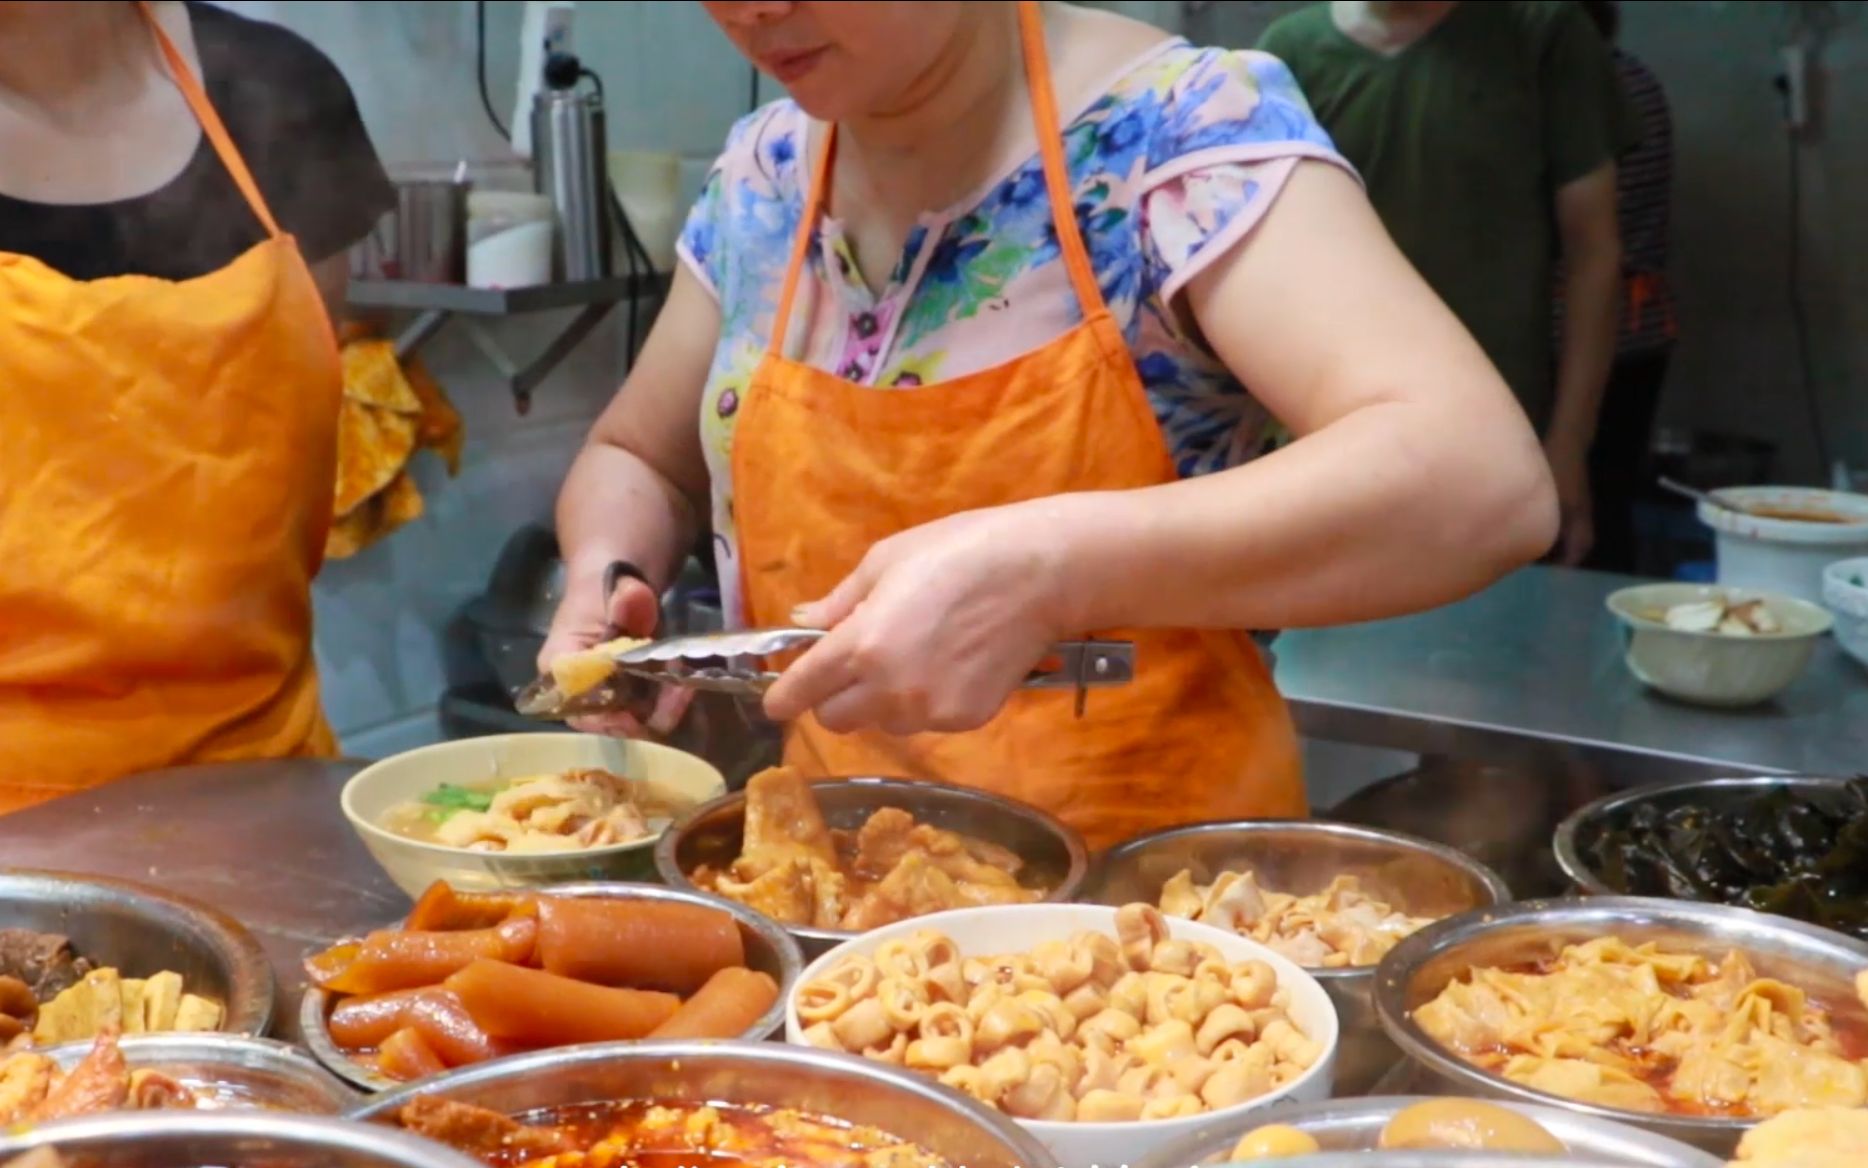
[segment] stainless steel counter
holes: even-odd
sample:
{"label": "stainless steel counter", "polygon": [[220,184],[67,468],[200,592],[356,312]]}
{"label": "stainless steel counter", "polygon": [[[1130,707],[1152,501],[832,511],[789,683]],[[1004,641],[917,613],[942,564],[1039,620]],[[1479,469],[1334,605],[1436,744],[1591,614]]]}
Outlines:
{"label": "stainless steel counter", "polygon": [[1603,606],[1609,592],[1637,581],[1626,577],[1539,566],[1522,570],[1467,601],[1413,617],[1340,628],[1292,632],[1276,641],[1277,677],[1305,736],[1485,762],[1581,763],[1625,783],[1717,773],[1851,774],[1868,771],[1868,673],[1825,637],[1808,671],[1777,701],[1750,710],[1718,711],[1681,704],[1651,693],[1632,677],[1621,661],[1621,634]]}
{"label": "stainless steel counter", "polygon": [[133,777],[100,789],[61,799],[0,818],[0,865],[101,874],[130,879],[207,902],[245,923],[266,950],[280,984],[273,1033],[295,1040],[297,1006],[304,984],[302,957],[338,937],[362,932],[404,916],[411,904],[370,858],[337,809],[340,788],[362,764],[296,760],[184,768]]}

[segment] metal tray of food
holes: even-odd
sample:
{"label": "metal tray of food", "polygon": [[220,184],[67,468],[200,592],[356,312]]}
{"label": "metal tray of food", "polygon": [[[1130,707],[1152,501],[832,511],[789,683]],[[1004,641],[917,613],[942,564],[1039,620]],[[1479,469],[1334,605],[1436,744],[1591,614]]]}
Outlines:
{"label": "metal tray of food", "polygon": [[[834,829],[857,829],[877,810],[894,807],[909,813],[915,821],[998,845],[1018,855],[1028,867],[1056,875],[1056,882],[1043,899],[1048,902],[1071,902],[1088,873],[1088,853],[1082,838],[1067,825],[1037,808],[978,789],[949,784],[874,777],[820,779],[809,784],[827,825]],[[695,808],[667,828],[655,847],[656,872],[673,888],[695,889],[689,874],[704,864],[723,870],[741,853],[748,796],[742,789]],[[850,931],[788,924],[783,927],[798,940],[808,961],[856,935]]]}
{"label": "metal tray of food", "polygon": [[591,1102],[648,1101],[675,1103],[715,1102],[797,1110],[877,1127],[899,1138],[911,1140],[949,1164],[977,1168],[1031,1168],[1056,1161],[1033,1136],[1009,1118],[921,1074],[852,1055],[764,1042],[709,1041],[598,1044],[513,1056],[446,1074],[376,1097],[351,1115],[357,1119],[388,1121],[415,1097],[433,1095],[511,1115]]}
{"label": "metal tray of food", "polygon": [[[269,1039],[210,1033],[169,1033],[125,1037],[117,1043],[129,1070],[152,1069],[208,1096],[208,1110],[247,1109],[314,1115],[340,1115],[359,1105],[361,1096],[299,1047]],[[92,1043],[71,1043],[52,1048],[45,1053],[67,1071],[92,1050]]]}
{"label": "metal tray of food", "polygon": [[[716,908],[732,915],[740,927],[748,967],[769,974],[780,987],[774,1003],[747,1031],[746,1037],[766,1038],[779,1032],[784,1025],[786,1005],[805,963],[795,941],[776,923],[740,904],[693,890],[622,882],[589,882],[559,885],[530,891],[547,896],[676,901]],[[327,1022],[338,997],[314,985],[307,988],[300,1002],[299,1024],[304,1043],[318,1061],[345,1081],[371,1092],[389,1090],[406,1086],[351,1056],[333,1040]]]}
{"label": "metal tray of food", "polygon": [[[1135,1168],[1177,1168],[1226,1163],[1234,1146],[1248,1132],[1273,1124],[1289,1126],[1312,1136],[1325,1154],[1355,1154],[1357,1163],[1369,1164],[1367,1153],[1377,1147],[1381,1131],[1400,1110],[1426,1100],[1426,1096],[1376,1096],[1359,1098],[1340,1098],[1312,1104],[1278,1105],[1208,1127],[1155,1153]],[[1720,1168],[1722,1161],[1717,1157],[1667,1138],[1620,1123],[1549,1106],[1511,1102],[1505,1105],[1539,1124],[1563,1144],[1578,1162],[1638,1168]],[[1392,1153],[1396,1155],[1431,1155],[1426,1151]],[[1469,1166],[1473,1161],[1462,1158],[1456,1162]],[[1461,1158],[1478,1154],[1462,1150]]]}
{"label": "metal tray of food", "polygon": [[1868,1008],[1857,998],[1855,977],[1868,966],[1868,945],[1816,926],[1729,906],[1635,897],[1586,897],[1570,899],[1520,902],[1466,913],[1431,925],[1401,942],[1378,967],[1375,1003],[1383,1027],[1417,1071],[1409,1085],[1424,1093],[1474,1096],[1553,1107],[1646,1130],[1722,1156],[1731,1154],[1743,1133],[1761,1120],[1752,1118],[1635,1112],[1576,1101],[1529,1088],[1467,1062],[1432,1039],[1412,1016],[1415,1008],[1476,967],[1510,967],[1545,959],[1567,945],[1613,935],[1633,944],[1657,941],[1670,950],[1718,959],[1735,950],[1747,956],[1761,977],[1778,979],[1801,989],[1855,1027],[1868,1026]]}
{"label": "metal tray of food", "polygon": [[486,1168],[480,1162],[448,1148],[389,1127],[335,1118],[237,1112],[124,1112],[54,1122],[0,1135],[0,1164],[37,1149],[53,1149],[71,1168],[182,1168],[199,1165],[264,1165],[268,1168]]}
{"label": "metal tray of food", "polygon": [[205,904],[128,881],[74,873],[0,868],[0,930],[14,929],[68,937],[74,954],[97,967],[115,967],[126,977],[144,977],[167,970],[181,975],[186,991],[217,999],[223,1007],[220,1031],[237,1034],[263,1035],[271,1020],[276,986],[271,966],[259,944],[238,921]]}

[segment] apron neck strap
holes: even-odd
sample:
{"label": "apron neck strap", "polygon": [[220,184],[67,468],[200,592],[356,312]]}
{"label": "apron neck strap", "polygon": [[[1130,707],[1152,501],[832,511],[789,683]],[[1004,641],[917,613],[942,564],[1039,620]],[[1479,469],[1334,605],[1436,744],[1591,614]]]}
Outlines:
{"label": "apron neck strap", "polygon": [[172,39],[162,27],[148,0],[138,0],[137,7],[158,46],[171,74],[171,78],[193,113],[223,165],[231,175],[253,213],[271,238],[280,237],[281,231],[245,162],[193,71]]}
{"label": "apron neck strap", "polygon": [[[1049,201],[1063,261],[1085,318],[1107,310],[1076,218],[1064,155],[1060,122],[1044,39],[1042,11],[1038,0],[1018,0],[1017,13],[1023,65]],[[773,356],[783,354],[799,281],[819,217],[826,203],[836,146],[837,125],[828,124],[786,270],[768,347]]]}

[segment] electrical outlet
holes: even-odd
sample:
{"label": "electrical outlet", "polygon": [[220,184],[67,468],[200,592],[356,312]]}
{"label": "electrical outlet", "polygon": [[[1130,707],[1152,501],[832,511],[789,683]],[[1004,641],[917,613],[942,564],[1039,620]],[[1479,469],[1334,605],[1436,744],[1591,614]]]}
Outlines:
{"label": "electrical outlet", "polygon": [[1803,45],[1788,45],[1780,49],[1781,72],[1778,78],[1778,86],[1784,98],[1784,116],[1787,127],[1793,131],[1803,131],[1810,121],[1810,54]]}

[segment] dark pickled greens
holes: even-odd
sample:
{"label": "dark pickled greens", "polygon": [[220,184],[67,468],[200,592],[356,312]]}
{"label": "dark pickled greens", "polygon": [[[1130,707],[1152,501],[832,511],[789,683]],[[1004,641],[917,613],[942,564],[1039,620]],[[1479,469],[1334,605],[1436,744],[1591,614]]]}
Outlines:
{"label": "dark pickled greens", "polygon": [[1686,803],[1664,809],[1639,803],[1611,821],[1581,848],[1584,859],[1607,886],[1621,893],[1737,905],[1805,921],[1868,941],[1868,776],[1817,797],[1783,786],[1729,808]]}

